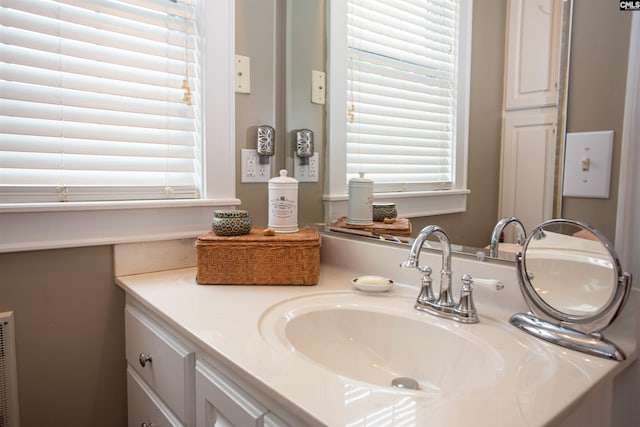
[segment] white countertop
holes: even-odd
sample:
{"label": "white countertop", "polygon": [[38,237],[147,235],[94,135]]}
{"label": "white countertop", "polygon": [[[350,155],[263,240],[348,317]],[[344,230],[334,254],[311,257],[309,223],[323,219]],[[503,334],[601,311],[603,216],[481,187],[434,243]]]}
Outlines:
{"label": "white countertop", "polygon": [[[498,339],[490,345],[499,351],[503,364],[495,384],[488,387],[459,392],[410,391],[370,385],[337,375],[311,361],[270,345],[261,334],[260,323],[266,310],[275,305],[301,296],[322,293],[343,293],[345,297],[374,298],[394,306],[412,307],[417,295],[417,286],[399,284],[387,293],[367,294],[353,289],[350,282],[354,275],[365,273],[334,264],[335,256],[325,256],[326,247],[335,244],[324,239],[320,283],[315,286],[238,286],[198,285],[195,280],[196,268],[187,268],[118,277],[117,282],[131,297],[190,340],[264,392],[272,395],[289,410],[311,424],[342,425],[526,426],[543,425],[562,417],[567,409],[598,384],[610,379],[629,363],[595,358],[541,341],[513,328],[507,321],[509,314],[504,309],[484,306],[479,307],[481,323],[469,325],[456,324],[463,332],[472,334],[480,328],[496,328]],[[454,322],[424,314],[429,322]],[[632,347],[627,347],[627,355],[636,358]],[[517,346],[528,351],[511,352]],[[427,341],[430,337],[415,337]]]}

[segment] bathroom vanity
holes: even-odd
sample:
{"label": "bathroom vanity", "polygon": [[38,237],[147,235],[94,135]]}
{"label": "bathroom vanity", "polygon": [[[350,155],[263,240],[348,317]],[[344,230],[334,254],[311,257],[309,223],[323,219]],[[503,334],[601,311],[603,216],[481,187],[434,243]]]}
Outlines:
{"label": "bathroom vanity", "polygon": [[[479,285],[473,290],[480,322],[466,325],[413,309],[422,277],[416,271],[398,267],[408,256],[408,248],[332,235],[322,235],[320,280],[317,286],[246,286],[198,285],[195,280],[196,267],[134,273],[128,268],[116,280],[126,293],[126,336],[130,425],[239,426],[365,425],[502,426],[610,426],[614,380],[636,357],[633,322],[635,304],[632,300],[606,334],[628,357],[623,361],[611,361],[560,347],[528,335],[508,323],[514,313],[528,311],[517,282],[515,265],[454,255],[452,263],[454,293],[458,293],[462,274],[500,281],[505,289]],[[353,288],[352,278],[363,275],[390,277],[395,285],[385,292],[368,292]],[[423,251],[422,262],[437,270],[442,258],[438,252]],[[390,386],[396,377],[409,377],[419,384],[418,390]]]}

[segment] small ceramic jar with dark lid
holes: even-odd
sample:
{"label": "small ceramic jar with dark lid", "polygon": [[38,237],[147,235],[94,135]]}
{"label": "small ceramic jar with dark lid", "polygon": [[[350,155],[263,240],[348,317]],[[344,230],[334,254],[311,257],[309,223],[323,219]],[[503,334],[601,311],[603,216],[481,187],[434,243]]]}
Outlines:
{"label": "small ceramic jar with dark lid", "polygon": [[212,222],[212,229],[218,236],[234,236],[245,235],[249,233],[252,226],[252,222],[247,210],[215,210]]}

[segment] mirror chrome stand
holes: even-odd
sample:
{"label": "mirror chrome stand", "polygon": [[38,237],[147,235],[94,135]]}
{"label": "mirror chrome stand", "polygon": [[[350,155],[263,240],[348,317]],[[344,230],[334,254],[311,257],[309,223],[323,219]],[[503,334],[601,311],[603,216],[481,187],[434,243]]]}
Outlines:
{"label": "mirror chrome stand", "polygon": [[558,325],[536,317],[529,313],[519,313],[511,316],[510,323],[536,337],[561,346],[592,355],[619,361],[625,360],[626,356],[615,344],[607,340],[599,333],[588,334]]}
{"label": "mirror chrome stand", "polygon": [[[611,244],[600,232],[584,224],[569,219],[555,219],[544,222],[534,230],[526,241],[522,252],[516,255],[517,276],[523,296],[531,312],[514,314],[509,322],[516,327],[536,337],[561,346],[595,356],[618,361],[625,360],[626,356],[616,345],[602,336],[602,331],[614,321],[622,310],[630,292],[631,284],[631,274],[621,272],[619,261]],[[590,304],[585,293],[580,291],[587,287],[594,287],[590,280],[598,281],[589,275],[582,276],[575,271],[562,275],[560,269],[563,261],[557,259],[564,254],[573,262],[578,258],[585,258],[584,265],[577,268],[581,271],[591,271],[586,268],[591,263],[596,263],[599,267],[606,266],[610,273],[607,280],[602,279],[602,286],[608,290],[608,295],[591,310],[576,310],[576,307]],[[586,256],[578,250],[571,252],[572,246],[554,246],[553,237],[566,241],[574,238],[573,244],[582,250],[586,247],[585,234],[593,242],[599,242],[601,255]],[[571,297],[570,304],[558,298],[563,292]],[[556,275],[545,275],[545,270],[553,270]],[[547,255],[543,255],[550,247],[552,251]],[[535,287],[531,281],[537,282]]]}

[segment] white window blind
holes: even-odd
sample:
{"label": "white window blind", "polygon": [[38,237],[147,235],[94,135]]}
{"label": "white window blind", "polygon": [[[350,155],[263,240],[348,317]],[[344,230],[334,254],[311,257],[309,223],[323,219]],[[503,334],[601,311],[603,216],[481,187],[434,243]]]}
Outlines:
{"label": "white window blind", "polygon": [[199,197],[197,163],[200,144],[200,90],[198,16],[198,0],[0,0],[0,202],[100,201],[107,200],[139,200]]}
{"label": "white window blind", "polygon": [[347,109],[347,180],[362,171],[375,182],[376,191],[415,191],[451,188],[454,177],[454,160],[457,63],[458,6],[455,0],[349,0],[347,22]]}

